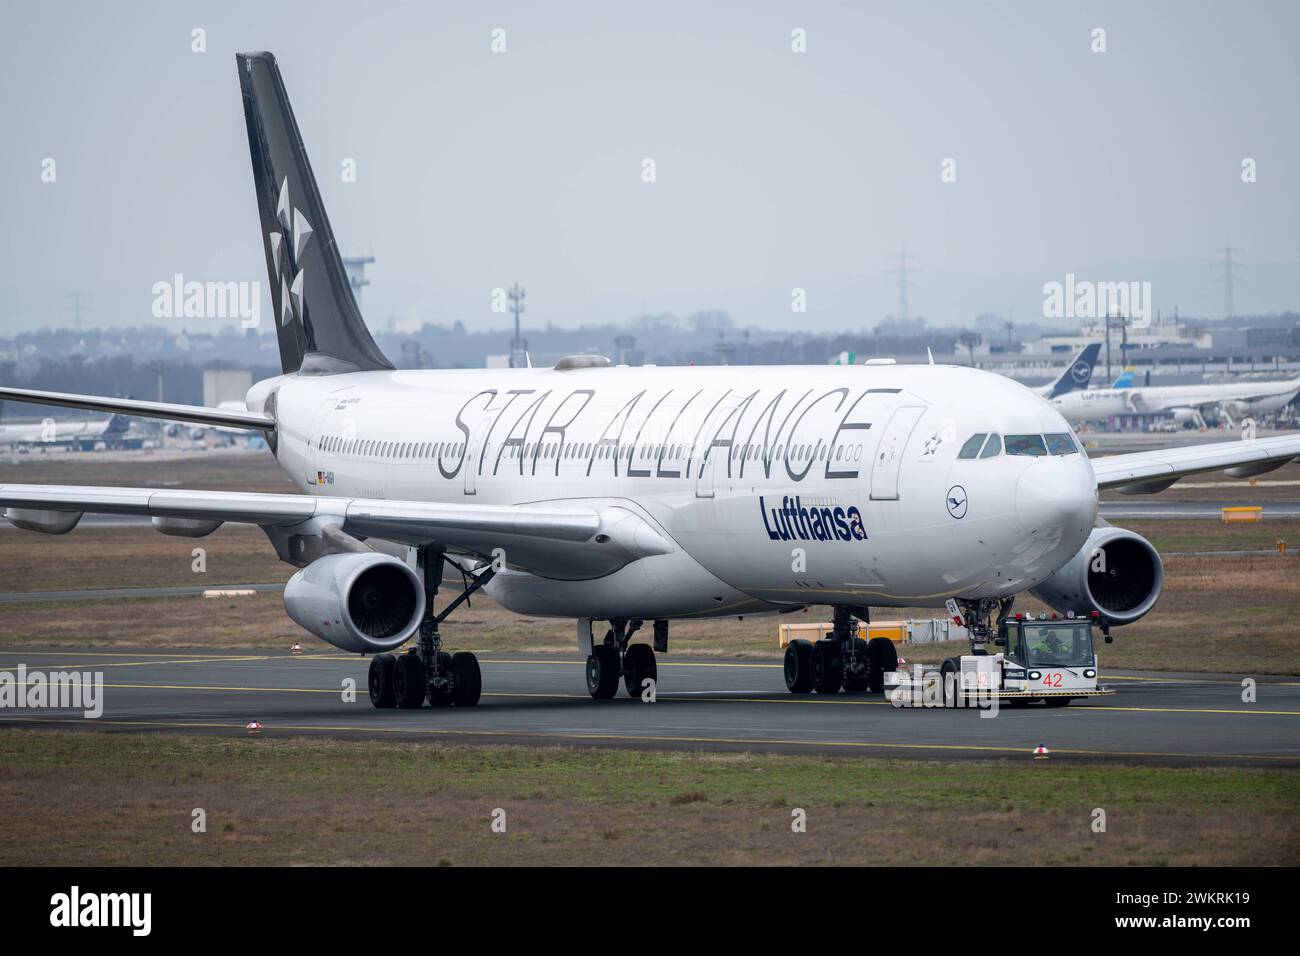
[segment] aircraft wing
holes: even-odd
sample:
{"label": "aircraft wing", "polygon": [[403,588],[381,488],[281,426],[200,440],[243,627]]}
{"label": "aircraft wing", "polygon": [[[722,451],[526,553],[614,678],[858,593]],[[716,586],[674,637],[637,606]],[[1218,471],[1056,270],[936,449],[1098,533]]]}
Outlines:
{"label": "aircraft wing", "polygon": [[[136,515],[154,518],[255,524],[287,534],[317,535],[322,526],[333,525],[352,536],[377,538],[413,545],[436,544],[453,551],[491,557],[495,549],[504,549],[511,565],[528,569],[580,573],[610,571],[637,558],[672,552],[676,547],[640,514],[618,503],[509,505],[445,504],[395,500],[217,491],[161,490],[146,488],[0,484],[0,505],[9,519],[23,521],[28,528],[35,513],[59,512],[65,519],[83,513]],[[66,523],[56,533],[69,530],[76,522]],[[37,514],[35,520],[61,517]]]}
{"label": "aircraft wing", "polygon": [[1281,467],[1294,458],[1300,457],[1300,434],[1253,440],[1244,440],[1202,444],[1096,458],[1091,460],[1099,490],[1115,489],[1132,494],[1153,493],[1163,490],[1184,476],[1223,469],[1232,477],[1242,478],[1264,473]]}
{"label": "aircraft wing", "polygon": [[275,419],[269,415],[230,408],[211,408],[174,403],[166,403],[4,387],[0,387],[0,400],[4,400],[112,412],[131,416],[181,421],[249,430],[269,430],[275,427]]}

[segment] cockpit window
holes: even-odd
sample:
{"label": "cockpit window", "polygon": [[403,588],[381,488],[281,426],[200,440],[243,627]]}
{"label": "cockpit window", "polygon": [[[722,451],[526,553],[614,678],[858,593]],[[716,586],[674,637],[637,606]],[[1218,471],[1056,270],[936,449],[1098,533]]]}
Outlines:
{"label": "cockpit window", "polygon": [[958,455],[959,459],[976,459],[988,433],[977,433],[970,438],[962,447]]}
{"label": "cockpit window", "polygon": [[1048,450],[1051,455],[1065,455],[1076,454],[1078,450],[1072,437],[1069,433],[1058,433],[1045,435]]}
{"label": "cockpit window", "polygon": [[990,434],[982,452],[979,457],[982,459],[991,458],[1000,454],[1002,449],[1002,444],[1000,436],[996,434]]}
{"label": "cockpit window", "polygon": [[1005,437],[1005,447],[1008,455],[1038,457],[1045,456],[1047,452],[1043,437],[1037,434],[1031,435],[1009,435]]}

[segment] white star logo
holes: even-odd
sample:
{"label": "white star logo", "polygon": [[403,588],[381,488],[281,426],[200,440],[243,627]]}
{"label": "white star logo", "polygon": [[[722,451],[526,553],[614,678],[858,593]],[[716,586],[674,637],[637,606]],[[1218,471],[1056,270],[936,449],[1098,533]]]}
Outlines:
{"label": "white star logo", "polygon": [[279,279],[279,309],[281,326],[286,326],[295,318],[302,324],[305,314],[304,283],[305,270],[297,265],[314,229],[301,211],[292,206],[286,176],[282,181],[277,202],[276,219],[282,228],[268,234],[275,271]]}

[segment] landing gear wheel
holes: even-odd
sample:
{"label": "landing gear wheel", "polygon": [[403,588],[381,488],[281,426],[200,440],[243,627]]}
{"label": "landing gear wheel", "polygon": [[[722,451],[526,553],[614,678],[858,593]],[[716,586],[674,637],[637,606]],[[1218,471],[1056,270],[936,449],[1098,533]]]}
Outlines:
{"label": "landing gear wheel", "polygon": [[839,692],[843,678],[843,660],[838,642],[832,639],[818,640],[812,647],[810,674],[814,690],[820,694],[834,694]]}
{"label": "landing gear wheel", "polygon": [[[445,683],[440,684],[430,681],[427,692],[427,699],[430,706],[435,708],[449,706],[452,702],[452,695]],[[438,665],[437,672],[442,675],[447,675],[451,673],[451,663],[452,655],[444,651],[437,654]]]}
{"label": "landing gear wheel", "polygon": [[422,706],[426,693],[427,680],[423,662],[417,654],[409,653],[398,656],[393,673],[392,687],[397,707],[404,709],[413,709]]}
{"label": "landing gear wheel", "polygon": [[1068,706],[1072,699],[1068,697],[1051,697],[1043,699],[1045,706],[1052,708],[1056,708]]}
{"label": "landing gear wheel", "polygon": [[586,679],[589,692],[594,699],[612,699],[617,691],[620,672],[618,648],[614,643],[606,644],[602,643],[594,647],[586,662]]}
{"label": "landing gear wheel", "polygon": [[791,693],[809,693],[812,688],[811,667],[812,645],[807,640],[795,639],[788,642],[784,657],[784,675],[787,688]]}
{"label": "landing gear wheel", "polygon": [[378,709],[388,709],[397,706],[393,686],[394,680],[395,656],[386,652],[373,656],[369,665],[368,680],[369,695],[373,706]]}
{"label": "landing gear wheel", "polygon": [[452,679],[451,703],[458,707],[472,707],[478,704],[481,694],[481,672],[476,656],[470,652],[459,652],[451,655],[450,664]]}
{"label": "landing gear wheel", "polygon": [[[852,638],[850,642],[851,651],[846,656],[846,662],[844,668],[842,686],[844,691],[850,693],[860,693],[869,689],[871,670],[869,664],[868,646],[866,641],[859,638]],[[865,669],[854,671],[849,668],[847,661],[853,661],[864,665],[868,665]]]}
{"label": "landing gear wheel", "polygon": [[947,660],[942,664],[940,672],[940,687],[943,706],[951,708],[956,706],[959,693],[959,672],[953,661]]}
{"label": "landing gear wheel", "polygon": [[630,697],[639,698],[645,689],[643,685],[647,679],[657,682],[657,663],[653,649],[647,644],[632,644],[627,647],[624,653],[623,671],[624,683]]}
{"label": "landing gear wheel", "polygon": [[898,659],[897,650],[893,641],[886,638],[874,638],[866,645],[866,652],[869,663],[868,672],[868,686],[871,691],[878,693],[884,691],[884,673],[897,670]]}

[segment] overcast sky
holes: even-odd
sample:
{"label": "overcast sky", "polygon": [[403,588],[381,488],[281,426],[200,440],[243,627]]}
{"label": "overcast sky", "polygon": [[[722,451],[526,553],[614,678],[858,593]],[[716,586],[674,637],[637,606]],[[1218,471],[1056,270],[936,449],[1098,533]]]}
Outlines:
{"label": "overcast sky", "polygon": [[[370,323],[461,320],[474,329],[503,323],[489,308],[491,289],[517,280],[527,286],[531,320],[567,325],[620,320],[644,312],[726,308],[744,325],[863,329],[897,309],[897,287],[885,272],[902,243],[917,260],[910,308],[939,324],[1012,308],[1026,321],[1042,315],[1042,283],[1065,277],[1152,281],[1156,308],[1215,314],[1223,310],[1211,252],[1230,238],[1247,264],[1236,294],[1239,312],[1300,308],[1300,164],[1298,3],[1127,3],[574,3],[25,2],[6,0],[0,35],[0,334],[67,320],[72,288],[89,294],[88,323],[150,322],[151,284],[168,278],[265,281],[234,52],[266,48],[277,55],[340,245],[376,255],[363,305]],[[790,313],[791,289],[807,289],[807,316]],[[357,183],[340,182],[341,162],[356,159]],[[1242,183],[1243,158],[1256,160],[1258,182]],[[955,159],[957,182],[941,183],[941,162]],[[206,53],[191,52],[193,28],[206,30]],[[57,182],[42,183],[43,159],[56,160]],[[493,28],[505,30],[506,53],[491,52]],[[792,52],[792,30],[806,30],[806,53]],[[642,182],[643,159],[655,160],[657,182]],[[1093,53],[1095,27],[1105,29],[1106,53]]]}

